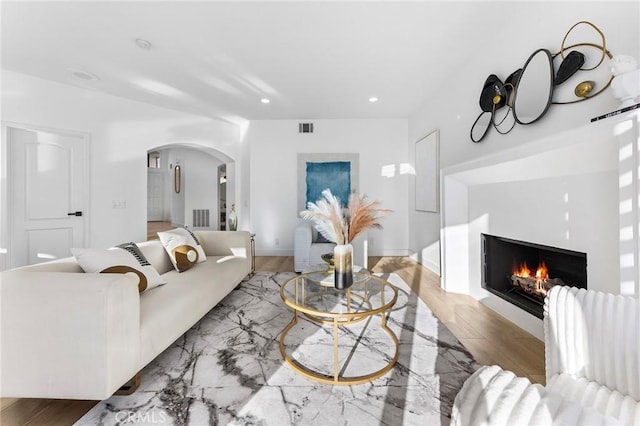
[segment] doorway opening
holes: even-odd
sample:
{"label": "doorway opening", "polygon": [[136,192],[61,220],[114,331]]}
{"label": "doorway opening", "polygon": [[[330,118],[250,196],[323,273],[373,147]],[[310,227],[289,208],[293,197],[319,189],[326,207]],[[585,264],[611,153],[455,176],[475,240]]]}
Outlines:
{"label": "doorway opening", "polygon": [[177,144],[157,147],[147,152],[147,239],[157,238],[157,231],[183,226],[196,229],[224,229],[226,222],[226,211],[230,195],[229,184],[235,181],[233,176],[229,176],[229,168],[233,172],[233,160],[213,149]]}
{"label": "doorway opening", "polygon": [[219,198],[219,230],[226,230],[226,216],[227,206],[226,202],[227,194],[227,177],[226,164],[221,164],[223,165],[218,166]]}
{"label": "doorway opening", "polygon": [[37,126],[11,124],[2,126],[1,168],[6,179],[1,187],[0,232],[0,270],[34,264],[70,256],[70,247],[87,247],[89,240],[88,224],[90,191],[89,183],[89,135],[80,132],[41,128]]}

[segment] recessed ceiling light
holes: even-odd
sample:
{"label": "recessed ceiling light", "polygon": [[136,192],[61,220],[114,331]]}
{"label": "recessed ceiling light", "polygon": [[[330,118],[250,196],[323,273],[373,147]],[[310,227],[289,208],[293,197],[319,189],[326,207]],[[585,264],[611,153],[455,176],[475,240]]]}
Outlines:
{"label": "recessed ceiling light", "polygon": [[378,101],[378,98],[376,97],[370,97],[369,100],[370,103],[374,103]]}
{"label": "recessed ceiling light", "polygon": [[269,104],[270,102],[270,100],[266,98],[262,98],[261,101],[264,104]]}
{"label": "recessed ceiling light", "polygon": [[95,81],[100,79],[96,76],[96,75],[86,71],[74,69],[68,69],[68,70],[75,78],[87,81]]}
{"label": "recessed ceiling light", "polygon": [[136,45],[141,49],[146,50],[150,50],[153,46],[150,42],[144,39],[138,38],[135,41]]}

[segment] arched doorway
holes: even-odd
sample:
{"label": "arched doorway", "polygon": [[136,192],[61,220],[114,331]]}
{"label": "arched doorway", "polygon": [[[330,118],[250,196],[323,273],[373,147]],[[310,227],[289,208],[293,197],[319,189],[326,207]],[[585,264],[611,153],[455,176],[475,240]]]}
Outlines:
{"label": "arched doorway", "polygon": [[[183,144],[176,144],[157,147],[148,151],[147,174],[147,225],[149,239],[156,238],[156,232],[178,226],[205,229],[224,229],[226,212],[235,199],[234,183],[235,179],[235,162],[227,156],[213,149]],[[225,184],[221,185],[220,170],[225,170]]]}

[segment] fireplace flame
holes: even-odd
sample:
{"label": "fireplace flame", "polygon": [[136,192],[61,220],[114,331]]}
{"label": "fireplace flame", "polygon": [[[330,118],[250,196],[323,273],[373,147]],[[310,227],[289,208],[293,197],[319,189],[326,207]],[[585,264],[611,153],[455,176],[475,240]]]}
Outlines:
{"label": "fireplace flame", "polygon": [[545,280],[549,279],[548,270],[547,266],[546,265],[544,261],[539,264],[537,269],[536,272],[536,278],[539,279]]}
{"label": "fireplace flame", "polygon": [[519,267],[515,267],[513,271],[512,270],[513,274],[514,275],[522,277],[531,277],[531,271],[526,263],[527,262],[522,262]]}
{"label": "fireplace flame", "polygon": [[557,278],[550,279],[546,265],[543,261],[538,264],[534,274],[525,261],[518,266],[514,264],[511,279],[513,285],[523,290],[529,294],[533,295],[541,299],[545,297],[548,291],[552,286],[563,284],[562,280]]}
{"label": "fireplace flame", "polygon": [[514,267],[512,274],[521,277],[526,278],[535,276],[535,278],[541,280],[545,280],[549,279],[548,270],[546,265],[543,260],[539,264],[534,274],[525,261],[518,266]]}

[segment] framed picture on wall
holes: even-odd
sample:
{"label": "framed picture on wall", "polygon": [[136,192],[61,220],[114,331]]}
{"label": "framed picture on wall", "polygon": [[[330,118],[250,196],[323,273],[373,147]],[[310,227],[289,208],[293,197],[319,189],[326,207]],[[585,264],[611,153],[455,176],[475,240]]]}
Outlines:
{"label": "framed picture on wall", "polygon": [[418,211],[433,212],[439,212],[439,130],[435,130],[423,138],[417,141],[415,145],[415,209]]}
{"label": "framed picture on wall", "polygon": [[359,154],[341,153],[298,153],[298,212],[307,209],[307,202],[316,202],[321,196],[323,190],[328,189],[346,205],[350,193],[358,189],[359,159]]}

